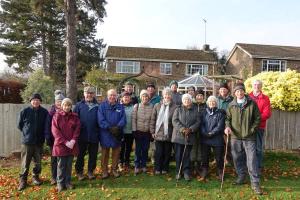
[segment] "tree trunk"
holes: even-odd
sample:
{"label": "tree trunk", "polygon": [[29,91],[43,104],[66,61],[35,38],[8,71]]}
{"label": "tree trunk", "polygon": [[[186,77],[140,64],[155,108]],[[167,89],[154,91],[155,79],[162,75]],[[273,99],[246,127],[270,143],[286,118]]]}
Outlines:
{"label": "tree trunk", "polygon": [[46,39],[45,32],[43,32],[42,35],[42,62],[43,70],[46,75],[49,75],[49,72],[47,66],[47,59],[46,44]]}
{"label": "tree trunk", "polygon": [[67,26],[66,33],[66,95],[74,101],[72,102],[76,102],[77,98],[76,71],[76,50],[77,52],[76,45],[76,21],[75,17],[76,1],[74,0],[64,0],[65,10],[66,28]]}

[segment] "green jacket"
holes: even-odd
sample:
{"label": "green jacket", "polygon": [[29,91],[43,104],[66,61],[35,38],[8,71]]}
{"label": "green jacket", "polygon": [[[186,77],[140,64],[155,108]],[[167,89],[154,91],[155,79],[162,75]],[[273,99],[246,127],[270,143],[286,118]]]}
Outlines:
{"label": "green jacket", "polygon": [[235,97],[234,99],[228,106],[227,111],[227,115],[225,123],[226,123],[226,127],[230,127],[232,131],[231,137],[236,139],[255,140],[256,136],[256,134],[255,136],[256,130],[259,126],[261,117],[260,114],[257,104],[247,96],[246,95],[246,100],[244,104],[240,107],[237,103],[237,99]]}
{"label": "green jacket", "polygon": [[225,112],[230,102],[232,102],[233,98],[233,97],[229,95],[224,99],[220,96],[217,97],[218,101],[218,107],[219,109],[223,109]]}

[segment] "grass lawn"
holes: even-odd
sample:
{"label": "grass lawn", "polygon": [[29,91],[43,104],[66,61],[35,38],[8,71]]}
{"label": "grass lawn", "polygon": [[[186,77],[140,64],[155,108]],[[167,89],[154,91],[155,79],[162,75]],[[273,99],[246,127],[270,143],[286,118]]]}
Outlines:
{"label": "grass lawn", "polygon": [[[144,200],[161,199],[167,200],[176,199],[294,199],[300,199],[300,156],[295,153],[271,152],[267,152],[265,156],[265,165],[264,176],[261,181],[264,195],[258,196],[253,193],[250,188],[250,183],[240,186],[233,186],[232,183],[235,179],[234,171],[231,166],[227,166],[223,191],[220,191],[220,182],[216,180],[214,165],[211,169],[209,177],[206,181],[195,178],[188,182],[180,179],[176,187],[175,170],[174,162],[171,163],[171,175],[154,176],[151,172],[134,176],[132,170],[129,174],[124,174],[119,178],[109,178],[105,180],[100,179],[99,168],[97,168],[97,179],[91,181],[87,180],[79,182],[73,175],[73,183],[77,187],[73,190],[70,190],[57,194],[55,186],[50,186],[49,180],[50,174],[50,157],[45,157],[43,161],[42,179],[46,182],[40,186],[30,186],[21,192],[17,191],[18,182],[19,162],[17,162],[13,165],[6,165],[10,167],[5,167],[5,162],[10,162],[7,160],[1,160],[2,166],[0,170],[0,199],[4,199],[8,198],[15,199],[101,199],[146,199]],[[98,160],[98,166],[100,165]]]}

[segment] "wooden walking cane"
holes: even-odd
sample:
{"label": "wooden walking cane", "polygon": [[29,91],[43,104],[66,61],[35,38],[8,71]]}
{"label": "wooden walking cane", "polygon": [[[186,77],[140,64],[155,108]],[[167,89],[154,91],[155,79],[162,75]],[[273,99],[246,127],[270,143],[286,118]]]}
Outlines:
{"label": "wooden walking cane", "polygon": [[221,185],[220,189],[222,192],[224,180],[225,167],[226,165],[226,160],[228,149],[228,144],[230,135],[227,135],[226,142],[225,153],[224,158],[224,162],[222,174]]}
{"label": "wooden walking cane", "polygon": [[187,145],[187,136],[185,136],[185,144],[183,152],[181,161],[178,174],[177,173],[176,180],[176,186],[177,188],[178,184],[179,177],[181,173],[183,161],[184,158]]}

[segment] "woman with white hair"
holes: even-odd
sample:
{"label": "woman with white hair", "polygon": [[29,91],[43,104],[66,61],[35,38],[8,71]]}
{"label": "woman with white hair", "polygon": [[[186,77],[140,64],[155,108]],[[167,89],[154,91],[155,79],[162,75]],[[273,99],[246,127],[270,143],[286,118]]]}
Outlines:
{"label": "woman with white hair", "polygon": [[182,97],[182,105],[175,110],[172,120],[173,127],[172,140],[170,140],[174,143],[175,147],[176,172],[176,180],[180,179],[183,171],[184,180],[191,181],[191,168],[190,155],[191,151],[195,138],[195,133],[198,131],[200,122],[199,117],[199,113],[196,107],[192,102],[192,96],[189,94],[184,94]]}
{"label": "woman with white hair", "polygon": [[176,104],[172,100],[172,90],[169,88],[165,88],[162,93],[163,97],[162,101],[154,106],[150,123],[150,131],[155,141],[154,165],[155,175],[164,174],[168,173],[169,169],[169,165],[172,147],[171,139],[173,130],[172,119],[173,114],[176,108]]}
{"label": "woman with white hair", "polygon": [[207,106],[206,111],[202,113],[201,117],[200,132],[201,135],[200,140],[202,144],[201,146],[202,168],[200,175],[204,178],[208,175],[209,161],[209,157],[211,148],[213,148],[214,153],[217,164],[217,175],[219,180],[221,180],[223,167],[224,157],[223,159],[224,153],[224,141],[223,137],[225,125],[225,118],[224,114],[218,107],[218,99],[214,96],[210,96],[207,100]]}

